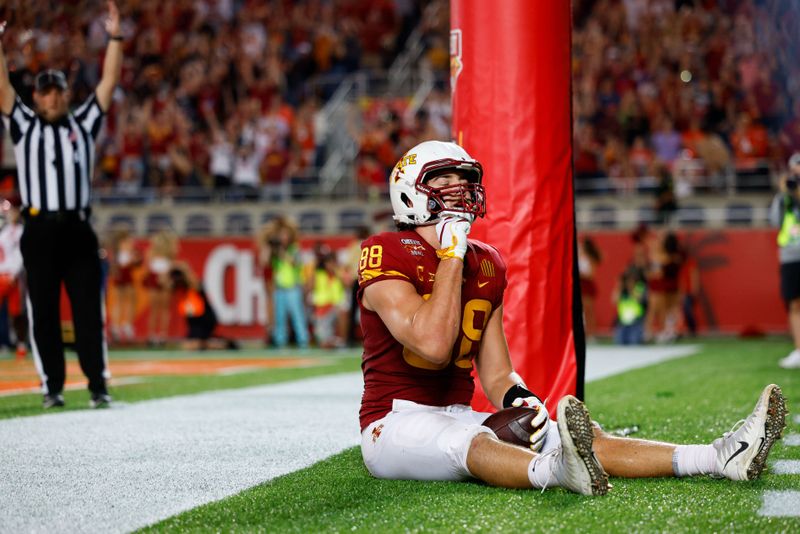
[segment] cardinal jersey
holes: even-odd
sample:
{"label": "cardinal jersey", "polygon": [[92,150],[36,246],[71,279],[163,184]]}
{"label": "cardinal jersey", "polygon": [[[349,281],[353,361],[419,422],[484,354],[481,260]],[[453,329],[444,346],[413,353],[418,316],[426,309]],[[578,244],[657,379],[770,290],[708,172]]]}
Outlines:
{"label": "cardinal jersey", "polygon": [[413,231],[379,233],[363,242],[359,264],[359,287],[358,294],[364,343],[362,367],[365,385],[360,414],[361,430],[391,411],[393,399],[401,399],[432,406],[445,406],[453,404],[469,404],[473,395],[472,360],[478,354],[481,338],[492,311],[501,305],[506,284],[506,267],[499,254],[493,247],[471,239],[465,259],[461,304],[461,330],[454,345],[451,358],[446,364],[436,365],[422,358],[396,341],[377,313],[366,309],[362,302],[363,291],[368,286],[386,280],[401,280],[412,284],[419,295],[426,299],[431,295],[439,261],[434,248]]}

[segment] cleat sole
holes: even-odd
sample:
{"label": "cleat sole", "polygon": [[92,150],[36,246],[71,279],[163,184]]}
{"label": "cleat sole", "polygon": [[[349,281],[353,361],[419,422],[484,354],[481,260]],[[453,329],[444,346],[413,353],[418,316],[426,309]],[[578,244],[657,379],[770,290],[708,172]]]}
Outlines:
{"label": "cleat sole", "polygon": [[747,472],[747,479],[752,480],[757,479],[766,469],[766,461],[770,450],[776,441],[781,438],[783,430],[785,427],[785,419],[787,414],[786,401],[779,386],[773,385],[770,391],[768,400],[767,415],[765,425],[765,439],[760,448],[748,467]]}
{"label": "cleat sole", "polygon": [[588,412],[583,403],[575,398],[571,398],[565,410],[569,432],[579,456],[588,470],[591,480],[591,487],[592,495],[605,495],[609,492],[608,476],[597,459],[592,449],[594,435],[593,426]]}

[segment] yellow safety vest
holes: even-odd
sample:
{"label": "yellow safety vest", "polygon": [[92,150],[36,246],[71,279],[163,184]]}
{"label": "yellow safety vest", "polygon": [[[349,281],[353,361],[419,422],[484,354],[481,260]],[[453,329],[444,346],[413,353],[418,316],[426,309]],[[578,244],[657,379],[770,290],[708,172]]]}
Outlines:
{"label": "yellow safety vest", "polygon": [[644,309],[640,301],[632,297],[620,297],[617,308],[619,321],[623,325],[628,326],[633,324],[644,315]]}
{"label": "yellow safety vest", "polygon": [[[273,259],[273,279],[276,286],[283,289],[292,288],[301,283],[300,267],[292,261],[286,261],[280,258]],[[290,246],[286,253],[296,259],[296,246]]]}
{"label": "yellow safety vest", "polygon": [[330,275],[326,270],[317,270],[315,274],[315,279],[314,288],[312,294],[312,301],[314,305],[318,307],[327,306],[336,306],[343,302],[345,294],[344,285],[338,276]]}
{"label": "yellow safety vest", "polygon": [[777,242],[780,247],[796,244],[800,241],[800,225],[794,210],[786,208],[780,230],[777,237]]}

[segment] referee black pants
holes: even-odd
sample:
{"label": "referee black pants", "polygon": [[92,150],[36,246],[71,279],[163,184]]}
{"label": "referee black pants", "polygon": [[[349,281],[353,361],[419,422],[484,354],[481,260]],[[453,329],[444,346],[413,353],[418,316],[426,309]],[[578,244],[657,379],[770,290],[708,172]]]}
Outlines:
{"label": "referee black pants", "polygon": [[88,379],[88,388],[93,394],[107,393],[106,386],[107,369],[101,286],[101,271],[98,240],[85,212],[27,214],[21,241],[21,250],[27,277],[29,314],[32,351],[46,393],[53,394],[62,392],[65,379],[65,361],[61,327],[60,306],[61,283],[65,286],[71,305],[75,337],[75,345],[82,371]]}

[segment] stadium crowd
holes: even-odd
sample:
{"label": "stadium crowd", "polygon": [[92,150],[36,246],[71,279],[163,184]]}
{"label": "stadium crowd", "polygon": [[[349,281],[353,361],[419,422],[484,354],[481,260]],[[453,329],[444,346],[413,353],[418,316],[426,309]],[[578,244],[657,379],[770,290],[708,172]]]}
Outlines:
{"label": "stadium crowd", "polygon": [[[771,182],[757,179],[781,168],[789,154],[800,149],[800,72],[796,67],[799,52],[800,16],[790,3],[777,0],[582,0],[574,3],[573,63],[575,134],[575,166],[579,191],[612,190],[629,193],[673,180],[676,197],[690,196],[694,188],[757,187],[769,190]],[[645,181],[641,177],[665,177]]]}
{"label": "stadium crowd", "polygon": [[[362,197],[375,198],[385,192],[388,173],[400,154],[424,138],[449,138],[448,52],[449,2],[415,0],[271,2],[232,0],[133,0],[121,5],[126,58],[122,81],[107,123],[107,134],[99,147],[96,189],[134,195],[147,187],[165,196],[181,187],[234,189],[242,194],[234,198],[257,198],[260,191],[274,192],[266,198],[280,198],[288,181],[314,186],[329,126],[319,110],[344,77],[356,71],[377,73],[392,64],[418,20],[424,46],[423,67],[434,73],[437,84],[422,106],[409,110],[410,97],[361,97],[347,129],[359,147],[353,178]],[[574,3],[573,62],[575,133],[575,166],[579,192],[635,192],[644,189],[673,189],[677,198],[689,196],[695,188],[770,187],[769,176],[800,146],[800,75],[794,65],[800,53],[800,17],[779,0],[579,0]],[[12,79],[23,99],[29,99],[34,74],[46,66],[67,71],[75,102],[85,97],[98,80],[105,39],[97,4],[90,2],[22,5],[22,0],[13,0],[0,9],[0,16],[10,21],[6,35]],[[7,152],[2,166],[14,166]]]}
{"label": "stadium crowd", "polygon": [[[420,2],[383,0],[365,2],[358,0],[291,2],[277,1],[195,0],[130,0],[121,6],[126,58],[120,87],[107,122],[107,135],[98,150],[97,188],[116,189],[123,193],[151,187],[166,195],[179,186],[221,187],[238,186],[246,191],[263,184],[276,184],[289,177],[304,175],[315,163],[320,125],[314,123],[321,101],[329,96],[343,77],[359,69],[385,69],[399,51],[418,17]],[[43,67],[57,68],[67,72],[75,103],[85,97],[98,81],[106,39],[100,4],[87,1],[57,3],[10,1],[0,8],[0,18],[10,21],[5,37],[12,80],[24,100],[30,100],[33,77]]]}

